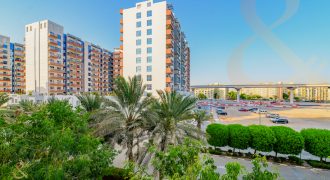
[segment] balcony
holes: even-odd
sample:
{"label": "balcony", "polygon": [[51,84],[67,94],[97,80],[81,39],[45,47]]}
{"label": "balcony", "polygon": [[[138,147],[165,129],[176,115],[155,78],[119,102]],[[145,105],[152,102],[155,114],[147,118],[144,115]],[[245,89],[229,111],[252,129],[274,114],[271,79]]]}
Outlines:
{"label": "balcony", "polygon": [[172,59],[170,58],[166,58],[166,64],[172,64]]}
{"label": "balcony", "polygon": [[171,74],[173,72],[171,68],[166,68],[166,74]]}
{"label": "balcony", "polygon": [[51,61],[47,64],[54,66],[63,67],[63,64],[61,63],[53,62]]}
{"label": "balcony", "polygon": [[123,36],[120,36],[120,41],[123,42]]}
{"label": "balcony", "polygon": [[120,33],[123,33],[124,31],[122,27],[120,30]]}
{"label": "balcony", "polygon": [[52,38],[57,39],[57,36],[53,34],[49,34],[48,37]]}
{"label": "balcony", "polygon": [[55,86],[62,87],[64,86],[64,83],[60,82],[49,82],[50,87],[51,86]]}
{"label": "balcony", "polygon": [[167,92],[171,92],[171,87],[166,87],[165,91]]}
{"label": "balcony", "polygon": [[123,45],[120,45],[120,50],[123,50]]}
{"label": "balcony", "polygon": [[167,48],[166,51],[167,56],[168,55],[172,55],[173,53],[173,52],[172,48]]}
{"label": "balcony", "polygon": [[173,47],[172,40],[173,39],[166,39],[166,45],[169,47]]}
{"label": "balcony", "polygon": [[166,15],[171,16],[172,16],[172,10],[168,9],[166,11]]}
{"label": "balcony", "polygon": [[166,77],[166,83],[171,83],[172,81],[170,77]]}
{"label": "balcony", "polygon": [[172,37],[173,37],[172,30],[171,29],[167,29],[166,31],[166,35],[168,35]]}
{"label": "balcony", "polygon": [[123,19],[120,19],[120,24],[123,25]]}
{"label": "balcony", "polygon": [[120,14],[123,15],[123,9],[121,7],[120,12]]}

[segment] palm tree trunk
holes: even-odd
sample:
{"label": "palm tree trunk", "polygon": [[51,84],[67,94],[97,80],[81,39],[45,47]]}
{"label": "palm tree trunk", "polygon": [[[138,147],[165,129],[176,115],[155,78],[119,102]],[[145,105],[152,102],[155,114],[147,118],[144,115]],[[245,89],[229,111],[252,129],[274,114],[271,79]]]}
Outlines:
{"label": "palm tree trunk", "polygon": [[128,160],[130,161],[134,161],[133,152],[133,142],[134,138],[133,140],[133,135],[129,133],[127,143],[127,148]]}

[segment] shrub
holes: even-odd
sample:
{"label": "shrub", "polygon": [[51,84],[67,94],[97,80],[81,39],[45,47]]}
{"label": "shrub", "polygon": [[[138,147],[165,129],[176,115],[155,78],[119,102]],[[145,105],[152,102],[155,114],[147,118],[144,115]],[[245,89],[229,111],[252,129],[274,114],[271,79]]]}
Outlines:
{"label": "shrub", "polygon": [[210,124],[209,126],[208,124],[206,131],[208,135],[208,143],[211,145],[220,147],[228,145],[228,130],[227,126],[220,124]]}
{"label": "shrub", "polygon": [[299,158],[295,156],[289,156],[288,158],[290,163],[294,163],[298,165],[302,165],[303,164],[303,160],[302,160]]}
{"label": "shrub", "polygon": [[228,125],[229,137],[228,143],[230,147],[233,147],[235,153],[235,148],[242,149],[246,149],[249,147],[250,135],[249,129],[245,126],[244,126],[237,124],[231,124],[233,125]]}
{"label": "shrub", "polygon": [[313,160],[307,160],[307,163],[313,167],[317,168],[330,169],[330,163],[326,162],[322,162]]}
{"label": "shrub", "polygon": [[275,152],[277,157],[277,153],[285,154],[289,154],[298,155],[302,150],[304,146],[304,140],[301,134],[288,127],[280,126],[274,126],[269,128],[271,128],[271,129],[274,133],[276,140],[273,149]]}
{"label": "shrub", "polygon": [[251,148],[255,149],[255,153],[258,149],[258,151],[268,152],[272,151],[273,147],[274,144],[276,140],[274,134],[270,128],[266,126],[258,125],[252,125],[248,127],[250,132],[251,138]]}
{"label": "shrub", "polygon": [[324,157],[328,157],[330,154],[330,132],[329,130],[317,129],[303,129],[301,132],[301,133],[305,140],[305,150],[310,153],[321,158],[319,159],[322,161]]}

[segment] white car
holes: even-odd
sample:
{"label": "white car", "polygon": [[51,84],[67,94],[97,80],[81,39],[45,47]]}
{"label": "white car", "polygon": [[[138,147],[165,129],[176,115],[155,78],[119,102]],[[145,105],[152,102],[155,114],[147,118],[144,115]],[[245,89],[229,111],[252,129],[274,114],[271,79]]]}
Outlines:
{"label": "white car", "polygon": [[253,112],[260,114],[258,113],[262,114],[266,114],[267,112],[267,110],[259,109],[256,111]]}

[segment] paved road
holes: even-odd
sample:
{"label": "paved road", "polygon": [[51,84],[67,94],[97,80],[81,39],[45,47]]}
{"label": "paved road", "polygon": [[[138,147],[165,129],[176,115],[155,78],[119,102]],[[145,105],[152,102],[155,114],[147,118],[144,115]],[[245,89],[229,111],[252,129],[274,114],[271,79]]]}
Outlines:
{"label": "paved road", "polygon": [[[269,164],[269,168],[272,169],[278,170],[278,171],[283,179],[288,180],[329,180],[330,178],[330,170],[325,170],[313,168],[309,168],[297,166],[288,166],[284,164],[270,163]],[[223,156],[212,155],[212,157],[215,161],[215,164],[218,168],[218,172],[222,174],[226,173],[225,172],[225,164],[229,162],[238,162],[242,165],[245,166],[248,171],[251,171],[252,167],[250,160],[248,160],[240,158],[235,158]]]}

